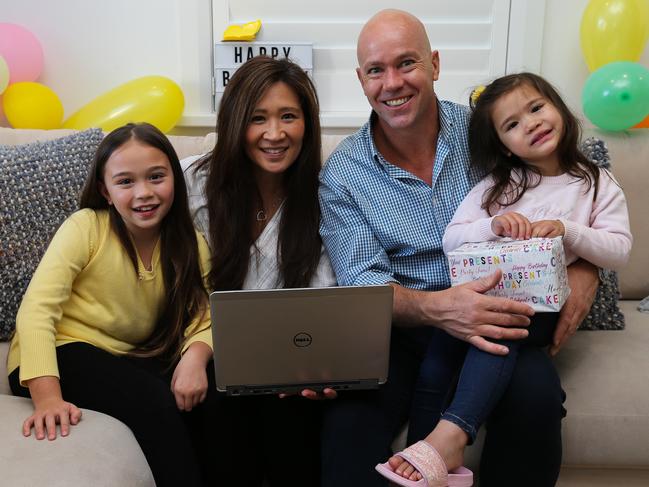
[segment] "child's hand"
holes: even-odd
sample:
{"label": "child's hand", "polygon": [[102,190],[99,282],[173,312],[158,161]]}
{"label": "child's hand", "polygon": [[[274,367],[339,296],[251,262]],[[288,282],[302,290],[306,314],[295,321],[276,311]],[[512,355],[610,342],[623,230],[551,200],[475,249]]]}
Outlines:
{"label": "child's hand", "polygon": [[23,422],[23,435],[29,436],[33,427],[36,434],[36,439],[41,440],[45,438],[45,432],[49,441],[56,439],[56,425],[61,424],[61,436],[67,436],[70,432],[70,424],[74,425],[81,421],[81,410],[73,404],[63,400],[59,378],[51,376],[44,376],[31,379],[27,382],[34,406],[34,413]]}
{"label": "child's hand", "polygon": [[56,398],[39,405],[31,416],[27,418],[23,424],[23,436],[30,436],[32,427],[34,428],[36,439],[41,440],[45,438],[45,432],[49,441],[56,439],[56,424],[60,424],[61,436],[66,437],[69,433],[70,425],[76,425],[80,421],[82,414],[81,410],[74,405],[59,398]]}
{"label": "child's hand", "polygon": [[43,376],[32,379],[27,382],[34,406],[34,413],[24,421],[22,431],[24,436],[30,436],[32,427],[34,428],[36,439],[41,440],[47,435],[48,440],[56,440],[56,425],[60,423],[61,436],[67,436],[71,425],[77,425],[81,419],[82,411],[73,404],[63,400],[58,378],[51,376]]}
{"label": "child's hand", "polygon": [[209,346],[202,342],[194,342],[187,350],[182,357],[175,369],[171,383],[171,390],[174,395],[178,409],[185,411],[189,411],[204,400],[207,394],[208,381],[206,371],[207,364],[212,355],[212,351]]}
{"label": "child's hand", "polygon": [[532,237],[551,238],[565,235],[565,228],[563,224],[560,220],[540,220],[532,223]]}
{"label": "child's hand", "polygon": [[496,235],[507,237],[520,240],[532,238],[532,225],[526,217],[516,212],[509,212],[502,215],[497,216],[492,219],[491,226],[492,231]]}

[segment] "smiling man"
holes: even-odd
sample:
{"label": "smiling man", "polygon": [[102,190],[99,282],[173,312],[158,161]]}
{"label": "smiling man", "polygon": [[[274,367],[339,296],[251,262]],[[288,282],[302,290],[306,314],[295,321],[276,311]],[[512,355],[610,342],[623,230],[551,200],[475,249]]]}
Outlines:
{"label": "smiling man", "polygon": [[[343,394],[326,405],[323,434],[323,486],[388,485],[374,470],[374,466],[390,458],[390,443],[410,416],[409,444],[426,436],[440,418],[425,414],[431,394],[443,400],[444,392],[417,389],[416,384],[422,358],[430,340],[437,340],[446,333],[489,353],[507,353],[491,339],[520,339],[528,334],[524,329],[533,310],[524,304],[484,295],[500,278],[499,274],[452,289],[442,245],[443,232],[463,198],[482,176],[470,163],[467,136],[470,112],[468,107],[437,99],[433,86],[440,73],[440,53],[432,50],[423,24],[411,14],[396,10],[383,10],[370,19],[359,34],[357,49],[358,63],[357,75],[372,110],[369,122],[339,145],[329,158],[321,174],[320,198],[322,215],[321,232],[340,285],[391,284],[395,289],[389,382],[377,391]],[[535,348],[522,349],[510,386],[488,422],[489,429],[481,469],[481,485],[550,486],[556,481],[561,459],[561,425],[563,392],[556,372],[547,355]],[[597,273],[591,266],[574,266],[569,276],[573,293],[563,310],[554,344],[556,351],[586,314],[596,289]],[[449,364],[449,382],[456,365]]]}

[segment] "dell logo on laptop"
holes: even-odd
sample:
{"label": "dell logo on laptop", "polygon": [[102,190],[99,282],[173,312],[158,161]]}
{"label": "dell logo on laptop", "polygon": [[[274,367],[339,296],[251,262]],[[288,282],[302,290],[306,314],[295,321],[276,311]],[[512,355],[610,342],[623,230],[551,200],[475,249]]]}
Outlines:
{"label": "dell logo on laptop", "polygon": [[293,339],[294,345],[298,347],[306,347],[312,344],[312,336],[307,333],[302,332],[297,334],[296,334]]}

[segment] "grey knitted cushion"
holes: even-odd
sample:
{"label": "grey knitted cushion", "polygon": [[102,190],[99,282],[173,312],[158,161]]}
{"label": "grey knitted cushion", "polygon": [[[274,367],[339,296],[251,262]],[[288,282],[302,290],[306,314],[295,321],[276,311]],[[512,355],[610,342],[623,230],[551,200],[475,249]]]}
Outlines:
{"label": "grey knitted cushion", "polygon": [[34,271],[46,249],[52,235],[65,218],[77,209],[78,196],[96,149],[103,136],[99,129],[91,129],[58,139],[17,146],[0,146],[0,340],[6,340],[10,338],[14,329],[17,310]]}
{"label": "grey knitted cushion", "polygon": [[[620,295],[619,290],[617,272],[603,269],[600,272],[600,283],[596,297],[589,313],[578,328],[581,330],[619,330],[625,328],[625,319],[623,314],[618,305],[618,300]],[[610,169],[610,159],[607,146],[602,140],[592,137],[585,140],[582,144],[581,149],[584,154],[597,165],[606,169]]]}

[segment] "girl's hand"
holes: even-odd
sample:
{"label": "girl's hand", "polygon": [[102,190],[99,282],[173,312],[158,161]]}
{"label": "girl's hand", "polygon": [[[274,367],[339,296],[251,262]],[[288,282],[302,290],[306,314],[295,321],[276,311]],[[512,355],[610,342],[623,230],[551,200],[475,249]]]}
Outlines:
{"label": "girl's hand", "polygon": [[191,345],[184,354],[175,369],[171,383],[171,390],[174,395],[178,409],[182,411],[188,411],[206,399],[208,384],[206,369],[207,364],[212,356],[212,350],[207,344],[197,341]]}
{"label": "girl's hand", "polygon": [[532,237],[551,238],[565,235],[565,228],[563,224],[560,220],[540,220],[532,223]]}
{"label": "girl's hand", "polygon": [[34,413],[23,422],[23,436],[30,436],[32,427],[34,428],[36,437],[39,441],[45,438],[45,432],[49,441],[56,439],[56,424],[60,424],[61,436],[67,436],[71,425],[77,425],[81,419],[82,413],[74,404],[64,401],[62,397],[58,378],[50,376],[45,376],[29,380],[28,384],[34,405]]}
{"label": "girl's hand", "polygon": [[60,424],[61,436],[66,437],[69,433],[70,425],[76,425],[80,421],[82,414],[81,410],[71,403],[67,402],[62,399],[53,399],[44,403],[35,409],[33,414],[24,421],[23,426],[23,436],[30,436],[32,427],[34,428],[36,439],[41,440],[45,438],[45,432],[49,441],[56,439],[56,424]]}
{"label": "girl's hand", "polygon": [[532,225],[526,217],[516,212],[509,212],[502,215],[497,216],[492,219],[491,226],[492,231],[496,235],[507,237],[520,240],[532,238]]}

